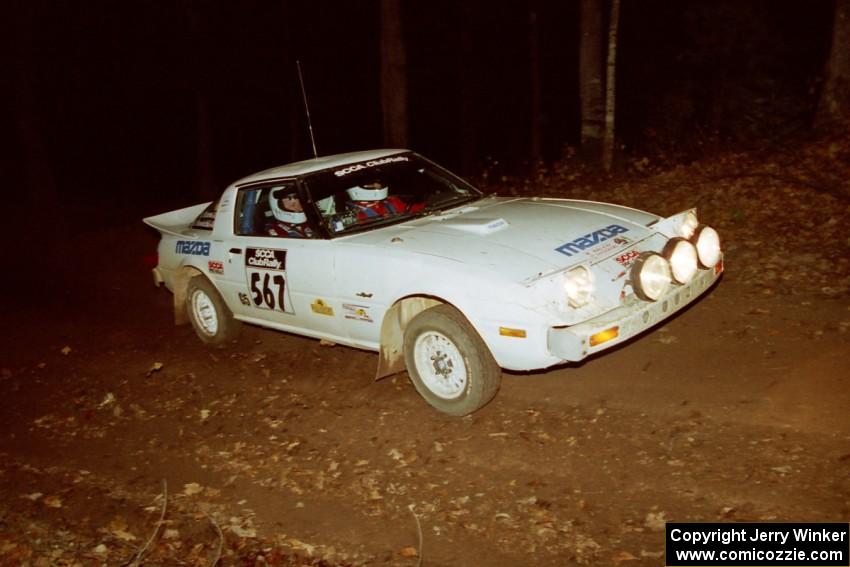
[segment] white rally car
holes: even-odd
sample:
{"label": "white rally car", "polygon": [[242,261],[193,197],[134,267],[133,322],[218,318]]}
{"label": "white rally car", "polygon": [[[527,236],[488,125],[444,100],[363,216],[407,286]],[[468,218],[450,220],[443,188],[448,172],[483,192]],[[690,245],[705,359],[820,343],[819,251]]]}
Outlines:
{"label": "white rally car", "polygon": [[202,341],[216,345],[233,339],[244,322],[379,352],[377,378],[406,370],[419,393],[436,409],[454,415],[466,415],[488,403],[499,389],[502,369],[525,371],[580,360],[636,336],[686,306],[712,286],[724,269],[718,232],[698,222],[694,209],[667,218],[617,205],[553,198],[502,198],[485,195],[461,179],[415,153],[404,150],[376,150],[316,158],[262,171],[230,185],[218,200],[144,219],[162,234],[154,278],[173,292],[176,323],[191,322]]}

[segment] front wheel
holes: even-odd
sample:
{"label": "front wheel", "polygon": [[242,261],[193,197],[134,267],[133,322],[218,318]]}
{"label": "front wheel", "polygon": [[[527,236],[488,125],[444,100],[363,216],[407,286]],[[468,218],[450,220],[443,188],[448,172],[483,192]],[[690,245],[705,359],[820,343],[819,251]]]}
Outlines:
{"label": "front wheel", "polygon": [[207,344],[220,345],[236,338],[241,330],[241,322],[235,319],[232,313],[217,290],[208,279],[200,275],[191,278],[188,284],[186,300],[186,307],[188,316],[198,337]]}
{"label": "front wheel", "polygon": [[501,377],[501,370],[486,345],[476,331],[461,313],[451,305],[439,305],[426,310],[414,317],[405,331],[404,340],[405,363],[412,382],[419,393],[428,403],[441,412],[456,416],[468,415],[486,405],[495,395],[499,388]]}

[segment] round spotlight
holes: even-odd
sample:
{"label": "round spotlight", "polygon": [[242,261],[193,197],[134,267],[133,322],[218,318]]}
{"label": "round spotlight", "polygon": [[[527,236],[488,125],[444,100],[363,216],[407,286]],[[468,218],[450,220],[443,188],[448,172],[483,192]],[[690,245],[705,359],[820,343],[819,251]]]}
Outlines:
{"label": "round spotlight", "polygon": [[669,261],[673,280],[677,283],[682,284],[688,283],[693,277],[697,271],[698,265],[697,250],[693,244],[684,238],[674,238],[669,241],[665,247],[663,255]]}
{"label": "round spotlight", "polygon": [[700,266],[707,269],[715,267],[719,261],[721,256],[721,247],[720,238],[716,230],[706,225],[700,225],[697,229],[692,239],[696,247]]}
{"label": "round spotlight", "polygon": [[659,254],[651,252],[641,254],[632,266],[631,275],[631,281],[637,295],[644,300],[654,301],[660,298],[668,289],[671,283],[671,271],[669,262]]}
{"label": "round spotlight", "polygon": [[685,215],[681,225],[678,231],[681,236],[687,239],[691,238],[699,224],[696,214],[692,211],[688,211]]}

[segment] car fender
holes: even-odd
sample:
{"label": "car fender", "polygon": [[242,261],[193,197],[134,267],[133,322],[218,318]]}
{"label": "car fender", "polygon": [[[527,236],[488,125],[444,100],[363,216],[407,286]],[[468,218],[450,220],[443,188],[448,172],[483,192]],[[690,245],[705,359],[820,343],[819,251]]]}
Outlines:
{"label": "car fender", "polygon": [[404,370],[403,345],[405,329],[411,320],[422,311],[440,304],[448,304],[456,308],[468,321],[485,342],[496,360],[501,363],[500,346],[495,338],[498,334],[499,323],[530,326],[545,326],[545,316],[522,301],[529,292],[528,288],[515,283],[497,279],[491,274],[480,274],[466,266],[452,266],[453,278],[446,278],[444,273],[434,269],[429,277],[421,277],[421,271],[411,266],[406,281],[391,292],[394,299],[381,320],[379,355],[376,380]]}

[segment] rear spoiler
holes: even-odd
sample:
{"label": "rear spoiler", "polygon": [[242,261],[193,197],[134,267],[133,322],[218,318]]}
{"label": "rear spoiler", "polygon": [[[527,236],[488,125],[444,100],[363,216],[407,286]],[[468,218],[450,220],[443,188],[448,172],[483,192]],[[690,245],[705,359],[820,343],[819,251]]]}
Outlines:
{"label": "rear spoiler", "polygon": [[212,202],[207,202],[176,210],[145,218],[144,217],[143,222],[163,234],[168,234],[180,237],[191,238],[197,238],[197,236],[190,233],[186,233],[200,213],[204,211]]}

